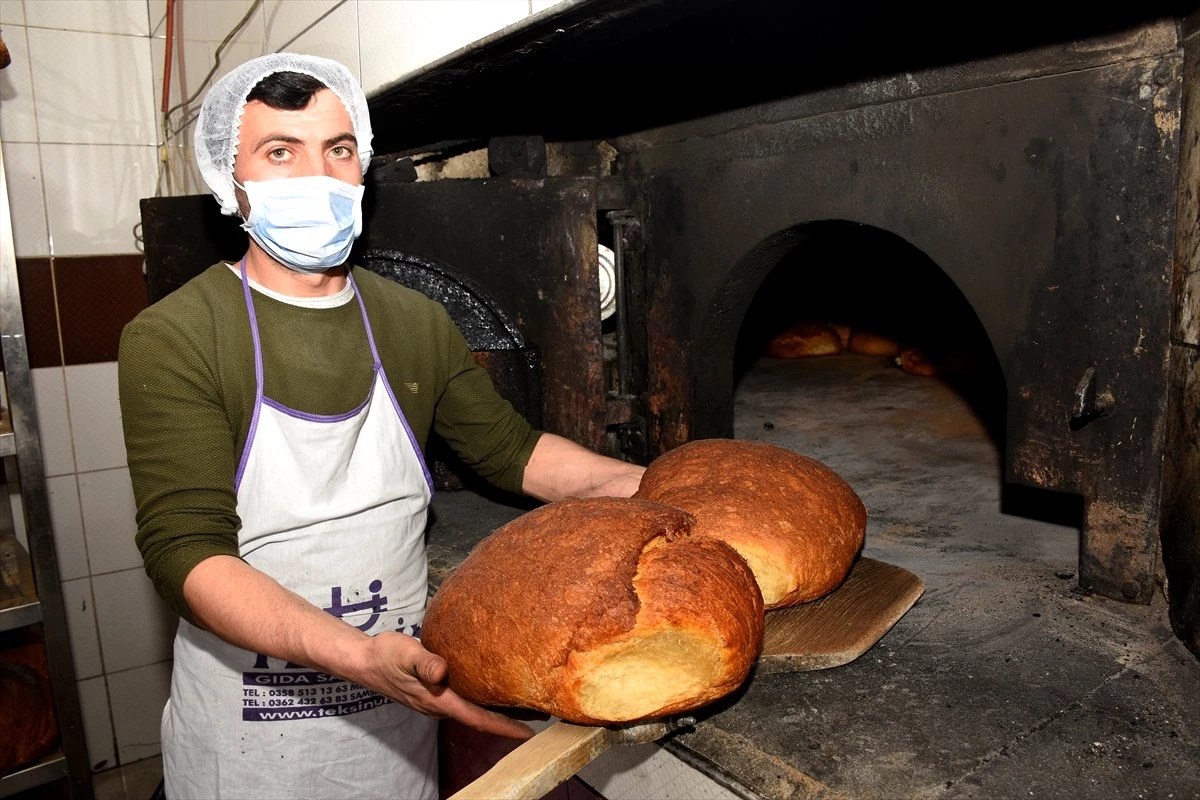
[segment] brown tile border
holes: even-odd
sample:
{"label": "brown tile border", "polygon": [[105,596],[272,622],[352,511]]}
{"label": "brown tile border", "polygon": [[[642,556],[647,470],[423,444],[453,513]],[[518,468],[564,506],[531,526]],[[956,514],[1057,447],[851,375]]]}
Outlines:
{"label": "brown tile border", "polygon": [[18,258],[16,260],[26,344],[28,349],[29,365],[32,368],[62,366],[62,361],[53,286],[51,259],[47,257]]}
{"label": "brown tile border", "polygon": [[112,255],[54,258],[54,275],[65,366],[116,361],[120,335],[126,323],[147,306],[148,298],[143,268],[144,258],[139,254]]}
{"label": "brown tile border", "polygon": [[31,368],[75,365],[115,361],[121,332],[125,324],[148,305],[148,298],[141,254],[126,254],[17,259],[21,298]]}

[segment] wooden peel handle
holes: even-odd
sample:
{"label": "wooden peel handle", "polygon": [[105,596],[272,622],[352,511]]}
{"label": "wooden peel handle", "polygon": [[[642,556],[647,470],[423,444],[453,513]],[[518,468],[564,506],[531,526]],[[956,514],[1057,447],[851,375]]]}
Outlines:
{"label": "wooden peel handle", "polygon": [[542,797],[614,745],[632,745],[658,740],[674,728],[691,726],[696,720],[692,717],[682,717],[671,721],[654,721],[615,727],[587,726],[559,721],[539,733],[502,758],[482,776],[451,796],[450,800],[535,800]]}
{"label": "wooden peel handle", "polygon": [[563,722],[557,722],[526,741],[499,761],[482,776],[455,793],[449,800],[532,800],[543,796],[573,775],[616,742],[621,734],[604,727],[579,725]]}

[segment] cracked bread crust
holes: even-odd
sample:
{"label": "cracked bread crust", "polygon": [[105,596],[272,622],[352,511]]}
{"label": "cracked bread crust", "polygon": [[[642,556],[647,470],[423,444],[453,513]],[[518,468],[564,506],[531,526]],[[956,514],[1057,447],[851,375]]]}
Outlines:
{"label": "cracked bread crust", "polygon": [[632,498],[569,498],[534,509],[498,529],[477,545],[441,586],[429,606],[422,629],[423,645],[449,662],[451,688],[469,700],[484,705],[532,708],[581,724],[633,722],[694,709],[733,691],[746,679],[762,645],[763,605],[751,571],[733,549],[713,539],[692,536],[692,515],[663,504]]}

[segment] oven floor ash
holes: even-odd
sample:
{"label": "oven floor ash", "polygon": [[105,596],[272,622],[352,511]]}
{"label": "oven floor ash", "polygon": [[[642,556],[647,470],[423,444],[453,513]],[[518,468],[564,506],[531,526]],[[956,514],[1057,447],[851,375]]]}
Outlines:
{"label": "oven floor ash", "polygon": [[[843,356],[794,361],[761,359],[744,375],[735,398],[735,437],[774,443],[821,460],[849,480],[870,512],[864,555],[911,569],[927,584],[923,597],[869,652],[848,665],[825,671],[754,677],[737,697],[704,711],[695,732],[677,734],[668,751],[696,755],[720,781],[751,797],[942,798],[1200,798],[1200,664],[1171,633],[1161,592],[1146,607],[1080,594],[1075,583],[1080,520],[1072,507],[1001,484],[1001,449],[965,398],[939,379],[913,377],[870,356]],[[522,512],[522,508],[463,492],[443,492],[435,500],[430,542],[431,568],[435,581],[452,567],[480,535]]]}

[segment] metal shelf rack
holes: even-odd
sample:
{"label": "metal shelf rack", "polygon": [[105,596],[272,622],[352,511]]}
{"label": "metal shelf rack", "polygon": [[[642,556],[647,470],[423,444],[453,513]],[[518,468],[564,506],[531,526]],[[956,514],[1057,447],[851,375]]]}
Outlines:
{"label": "metal shelf rack", "polygon": [[[0,394],[0,475],[5,494],[0,506],[0,567],[4,581],[0,582],[0,633],[37,625],[46,653],[60,748],[38,762],[0,777],[0,797],[7,797],[65,777],[72,800],[92,800],[91,777],[50,518],[22,312],[4,160],[0,150],[0,354],[3,358],[3,390]],[[16,535],[16,516],[9,489],[13,483],[19,486],[20,518],[23,522],[28,548],[22,547]]]}

